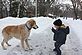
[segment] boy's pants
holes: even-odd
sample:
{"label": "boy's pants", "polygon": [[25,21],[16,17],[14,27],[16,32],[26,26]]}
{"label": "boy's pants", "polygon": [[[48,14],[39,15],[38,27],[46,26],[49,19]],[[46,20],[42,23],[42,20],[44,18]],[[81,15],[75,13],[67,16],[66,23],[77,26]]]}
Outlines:
{"label": "boy's pants", "polygon": [[57,53],[57,55],[61,55],[61,51],[60,48],[62,44],[60,43],[55,42],[54,46],[55,44],[55,50]]}

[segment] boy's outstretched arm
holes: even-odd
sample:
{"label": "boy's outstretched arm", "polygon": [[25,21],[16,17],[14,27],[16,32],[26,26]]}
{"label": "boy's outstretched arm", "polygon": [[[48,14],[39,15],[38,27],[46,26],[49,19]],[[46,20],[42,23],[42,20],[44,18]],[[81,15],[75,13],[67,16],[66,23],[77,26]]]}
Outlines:
{"label": "boy's outstretched arm", "polygon": [[69,26],[67,26],[66,29],[66,34],[69,34],[70,32]]}
{"label": "boy's outstretched arm", "polygon": [[52,27],[51,31],[52,29],[52,32],[56,33],[56,30]]}

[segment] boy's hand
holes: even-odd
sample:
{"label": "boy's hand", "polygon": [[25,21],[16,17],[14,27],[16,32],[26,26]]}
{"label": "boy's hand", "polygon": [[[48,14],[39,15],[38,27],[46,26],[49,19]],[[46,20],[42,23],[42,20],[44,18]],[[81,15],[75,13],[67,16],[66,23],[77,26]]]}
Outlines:
{"label": "boy's hand", "polygon": [[69,28],[69,26],[66,26],[66,28]]}
{"label": "boy's hand", "polygon": [[52,32],[56,33],[56,30],[52,27],[51,31],[52,29]]}
{"label": "boy's hand", "polygon": [[53,26],[51,30],[54,30]]}

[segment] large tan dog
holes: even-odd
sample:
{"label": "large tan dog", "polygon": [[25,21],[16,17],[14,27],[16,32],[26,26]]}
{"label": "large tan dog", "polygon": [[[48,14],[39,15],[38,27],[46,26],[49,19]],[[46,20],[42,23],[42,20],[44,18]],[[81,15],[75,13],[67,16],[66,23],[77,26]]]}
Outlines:
{"label": "large tan dog", "polygon": [[30,49],[28,42],[28,38],[30,34],[30,32],[32,28],[37,29],[38,27],[36,24],[35,20],[31,19],[29,20],[24,24],[19,25],[15,26],[8,26],[3,29],[2,32],[3,38],[4,36],[2,43],[1,44],[4,50],[6,50],[5,46],[4,45],[5,42],[8,46],[12,46],[8,44],[8,41],[12,38],[14,37],[21,40],[21,44],[23,49],[26,50],[24,44],[24,40],[26,44],[29,49]]}

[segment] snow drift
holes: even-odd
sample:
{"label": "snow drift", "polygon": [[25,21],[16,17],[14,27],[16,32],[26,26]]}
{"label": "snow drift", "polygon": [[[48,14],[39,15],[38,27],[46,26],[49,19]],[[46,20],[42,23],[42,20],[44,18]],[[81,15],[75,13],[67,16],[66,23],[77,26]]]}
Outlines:
{"label": "snow drift", "polygon": [[[56,19],[52,19],[47,17],[35,17],[31,19],[34,19],[39,27],[39,28],[35,30],[33,28],[29,38],[30,39],[29,42],[30,46],[34,49],[31,51],[32,50],[27,51],[23,51],[21,48],[20,44],[20,40],[14,38],[9,41],[9,43],[13,46],[8,47],[7,45],[6,48],[7,46],[7,50],[3,50],[0,44],[0,54],[1,55],[55,55],[55,51],[54,53],[52,50],[54,47],[53,42],[54,44],[53,38],[53,34],[51,30],[52,25],[53,27],[53,21]],[[69,25],[70,27],[70,33],[67,38],[66,44],[61,47],[62,53],[62,55],[82,55],[82,52],[81,54],[82,50],[82,39],[81,34],[82,32],[81,27],[82,21],[80,20],[74,20],[74,21],[71,19],[66,20],[61,18],[58,18],[62,20],[65,25]],[[28,18],[18,18],[6,17],[8,18],[0,19],[0,43],[2,42],[3,36],[2,38],[2,33],[1,32],[3,28],[9,25],[16,25],[23,24],[28,20],[30,19]],[[19,48],[18,46],[19,44]]]}

